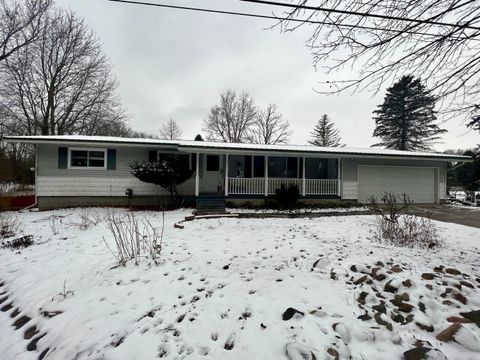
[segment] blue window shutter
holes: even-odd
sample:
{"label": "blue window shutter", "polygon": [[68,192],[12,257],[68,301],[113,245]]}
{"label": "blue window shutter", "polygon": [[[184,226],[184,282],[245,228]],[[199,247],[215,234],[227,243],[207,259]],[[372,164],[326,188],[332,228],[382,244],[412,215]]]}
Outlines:
{"label": "blue window shutter", "polygon": [[149,162],[157,162],[158,160],[157,154],[157,150],[149,150],[148,159]]}
{"label": "blue window shutter", "polygon": [[116,170],[116,149],[107,149],[107,170]]}
{"label": "blue window shutter", "polygon": [[68,148],[64,147],[59,147],[58,150],[58,168],[61,169],[67,169],[68,167]]}

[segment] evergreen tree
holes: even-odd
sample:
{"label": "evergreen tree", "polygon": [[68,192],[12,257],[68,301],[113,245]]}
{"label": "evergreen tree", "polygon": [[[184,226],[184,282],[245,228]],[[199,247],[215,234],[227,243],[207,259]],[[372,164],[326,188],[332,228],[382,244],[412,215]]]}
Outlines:
{"label": "evergreen tree", "polygon": [[382,141],[372,146],[381,146],[390,149],[413,151],[423,151],[430,150],[433,143],[441,137],[437,135],[447,132],[435,123],[437,119],[435,109],[436,98],[422,83],[420,79],[415,79],[412,75],[404,76],[396,83],[388,89],[383,104],[378,106],[378,109],[374,111],[374,118],[376,125],[373,136],[381,138]]}
{"label": "evergreen tree", "polygon": [[197,134],[194,139],[194,141],[204,141],[203,136],[202,138],[201,134]]}
{"label": "evergreen tree", "polygon": [[339,130],[335,128],[334,124],[325,113],[318,121],[313,130],[311,134],[312,138],[309,142],[311,145],[325,147],[342,147],[345,146],[339,142],[341,142],[341,138],[339,134]]}

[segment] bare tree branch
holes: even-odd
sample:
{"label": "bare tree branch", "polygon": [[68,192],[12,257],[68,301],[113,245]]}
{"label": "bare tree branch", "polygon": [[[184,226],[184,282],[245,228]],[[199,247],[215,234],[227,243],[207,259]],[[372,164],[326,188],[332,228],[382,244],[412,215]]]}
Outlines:
{"label": "bare tree branch", "polygon": [[279,113],[275,104],[269,104],[265,111],[259,111],[247,135],[247,141],[252,143],[263,144],[274,144],[287,143],[291,133],[289,130],[289,124],[287,121],[283,120],[281,114]]}
{"label": "bare tree branch", "polygon": [[163,124],[160,129],[160,138],[163,139],[172,140],[181,138],[182,134],[182,131],[177,123],[174,119],[170,119],[170,120]]}

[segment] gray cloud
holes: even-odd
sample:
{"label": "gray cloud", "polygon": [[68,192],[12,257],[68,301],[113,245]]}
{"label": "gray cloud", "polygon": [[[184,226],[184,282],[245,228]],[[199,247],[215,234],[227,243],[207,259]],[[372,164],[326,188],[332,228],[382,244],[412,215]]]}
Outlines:
{"label": "gray cloud", "polygon": [[[376,141],[371,135],[374,127],[372,112],[382,100],[384,91],[374,96],[367,92],[326,96],[313,92],[320,81],[349,77],[348,71],[328,77],[320,71],[316,73],[312,66],[312,58],[304,44],[309,29],[301,29],[295,33],[281,34],[278,29],[263,30],[273,24],[266,20],[242,18],[224,15],[206,14],[112,3],[105,0],[57,0],[58,5],[68,7],[83,16],[104,44],[105,53],[111,58],[115,74],[120,82],[119,93],[124,104],[132,115],[130,125],[138,130],[158,132],[161,122],[174,118],[180,123],[185,138],[192,138],[201,131],[202,123],[210,107],[217,102],[221,91],[228,88],[249,92],[261,107],[271,102],[276,103],[284,116],[292,125],[293,135],[290,143],[305,144],[311,129],[321,114],[327,113],[336,123],[346,144],[353,147],[368,147]],[[452,120],[443,125],[450,131],[436,149],[474,147],[479,141],[478,133],[466,132],[465,126],[458,121]],[[219,0],[205,1],[183,0],[169,3],[216,8],[241,9],[252,12],[268,13],[268,9],[232,1]]]}

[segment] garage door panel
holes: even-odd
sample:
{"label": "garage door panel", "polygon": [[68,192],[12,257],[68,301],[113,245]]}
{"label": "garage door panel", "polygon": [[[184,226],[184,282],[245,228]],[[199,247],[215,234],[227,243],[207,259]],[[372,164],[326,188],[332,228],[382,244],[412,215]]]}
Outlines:
{"label": "garage door panel", "polygon": [[359,166],[358,171],[358,200],[363,203],[368,202],[372,196],[379,198],[386,192],[390,192],[399,195],[406,193],[414,203],[435,203],[435,168],[429,168],[402,167],[380,166]]}

